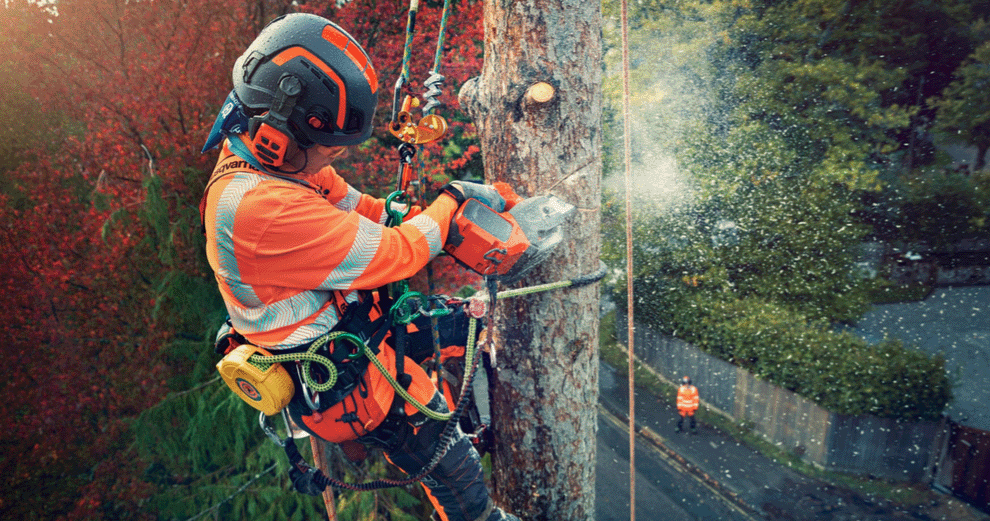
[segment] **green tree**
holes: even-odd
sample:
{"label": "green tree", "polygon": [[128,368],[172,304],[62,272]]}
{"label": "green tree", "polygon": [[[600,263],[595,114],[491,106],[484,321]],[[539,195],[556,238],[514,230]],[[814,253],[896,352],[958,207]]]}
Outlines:
{"label": "green tree", "polygon": [[932,98],[930,102],[937,110],[937,117],[934,124],[934,129],[943,132],[949,140],[963,143],[976,148],[977,152],[974,170],[982,170],[986,165],[986,156],[990,146],[990,98],[987,94],[990,90],[990,42],[986,42],[974,51],[955,73],[955,79],[945,88],[940,97]]}
{"label": "green tree", "polygon": [[[669,275],[693,277],[714,269],[737,294],[770,298],[816,319],[851,320],[866,308],[866,281],[854,275],[855,252],[866,230],[856,219],[857,191],[876,188],[884,151],[896,146],[889,134],[909,125],[911,109],[895,105],[886,106],[879,92],[899,84],[905,74],[888,69],[880,59],[846,58],[825,43],[851,36],[853,29],[833,27],[827,38],[822,31],[848,16],[848,2],[822,0],[777,3],[681,2],[661,8],[657,2],[640,3],[640,14],[653,17],[641,23],[633,42],[659,41],[660,45],[642,46],[635,53],[633,125],[639,131],[634,137],[634,160],[643,184],[666,185],[639,204],[646,219],[668,221],[677,229],[674,242],[706,259],[703,268],[679,267]],[[736,235],[732,247],[715,249],[711,247],[727,229]],[[658,234],[649,233],[637,238],[655,245]]]}
{"label": "green tree", "polygon": [[[867,306],[870,281],[857,270],[857,251],[869,228],[862,223],[861,195],[879,190],[886,173],[898,167],[902,150],[910,145],[899,138],[909,133],[922,107],[915,96],[910,104],[896,95],[916,70],[891,65],[890,56],[904,38],[922,38],[915,34],[889,34],[891,16],[914,19],[910,31],[924,31],[916,12],[927,12],[921,2],[819,0],[683,2],[638,2],[633,12],[646,17],[633,28],[633,41],[645,44],[633,50],[632,75],[633,175],[642,188],[637,203],[634,256],[637,317],[669,333],[682,337],[836,410],[852,410],[840,395],[826,393],[828,382],[801,383],[811,377],[781,361],[777,344],[791,346],[804,357],[820,357],[814,371],[836,375],[848,397],[860,392],[855,367],[830,365],[833,354],[852,342],[831,333],[827,324],[856,320]],[[919,406],[928,418],[941,410],[948,387],[941,373],[932,399]],[[617,55],[605,55],[612,74],[607,90],[616,120]],[[613,232],[607,250],[615,261],[625,252]],[[615,209],[606,198],[604,223],[616,223]],[[891,367],[884,378],[895,382],[905,371]],[[868,347],[856,344],[864,360],[876,360]],[[897,406],[870,411],[897,416]],[[731,318],[713,310],[731,310]]]}

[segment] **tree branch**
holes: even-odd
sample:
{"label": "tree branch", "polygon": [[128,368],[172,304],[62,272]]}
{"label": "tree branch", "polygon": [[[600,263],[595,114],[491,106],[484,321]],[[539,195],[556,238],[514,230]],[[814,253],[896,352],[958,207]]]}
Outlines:
{"label": "tree branch", "polygon": [[187,521],[193,521],[218,510],[220,506],[229,501],[241,493],[256,481],[276,468],[279,463],[274,463],[256,475],[250,480],[243,485],[236,491],[210,508],[199,513],[192,517],[187,519]]}

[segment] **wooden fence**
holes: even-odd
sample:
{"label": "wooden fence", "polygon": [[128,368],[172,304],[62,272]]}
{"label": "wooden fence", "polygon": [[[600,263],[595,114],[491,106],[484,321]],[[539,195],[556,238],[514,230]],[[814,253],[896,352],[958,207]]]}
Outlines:
{"label": "wooden fence", "polygon": [[961,498],[986,511],[990,511],[990,432],[960,425],[953,422],[948,422],[946,441],[936,468],[934,484],[950,490]]}

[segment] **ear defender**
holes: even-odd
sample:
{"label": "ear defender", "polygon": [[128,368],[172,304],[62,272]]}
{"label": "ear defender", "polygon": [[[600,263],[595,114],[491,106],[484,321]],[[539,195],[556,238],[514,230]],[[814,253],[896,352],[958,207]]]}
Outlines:
{"label": "ear defender", "polygon": [[285,155],[290,143],[290,133],[288,125],[288,120],[303,89],[302,81],[296,76],[287,73],[280,80],[276,94],[270,109],[262,115],[251,118],[250,129],[251,144],[253,151],[263,166],[273,168],[281,167],[285,160]]}
{"label": "ear defender", "polygon": [[255,130],[254,137],[252,143],[253,152],[262,164],[267,167],[278,168],[284,163],[285,157],[285,153],[289,143],[289,138],[285,133],[265,123],[261,123]]}

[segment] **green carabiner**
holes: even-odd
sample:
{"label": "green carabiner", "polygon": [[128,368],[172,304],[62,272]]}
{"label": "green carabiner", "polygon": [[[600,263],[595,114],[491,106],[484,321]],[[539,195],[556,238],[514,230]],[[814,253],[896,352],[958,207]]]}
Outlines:
{"label": "green carabiner", "polygon": [[[425,299],[421,293],[414,291],[406,291],[396,299],[391,308],[392,321],[396,324],[407,325],[420,316],[419,311],[421,304]],[[414,298],[418,301],[415,307],[409,302]]]}
{"label": "green carabiner", "polygon": [[345,332],[337,332],[332,340],[336,344],[340,341],[346,341],[350,343],[355,347],[355,351],[347,356],[348,359],[355,360],[363,356],[366,345],[359,337],[351,333]]}
{"label": "green carabiner", "polygon": [[[385,199],[385,207],[388,218],[387,226],[394,227],[402,224],[403,220],[411,211],[411,205],[405,204],[405,210],[401,210],[393,208],[392,203],[405,196],[404,192],[398,191],[394,191]],[[401,204],[404,204],[400,201],[397,201]]]}

